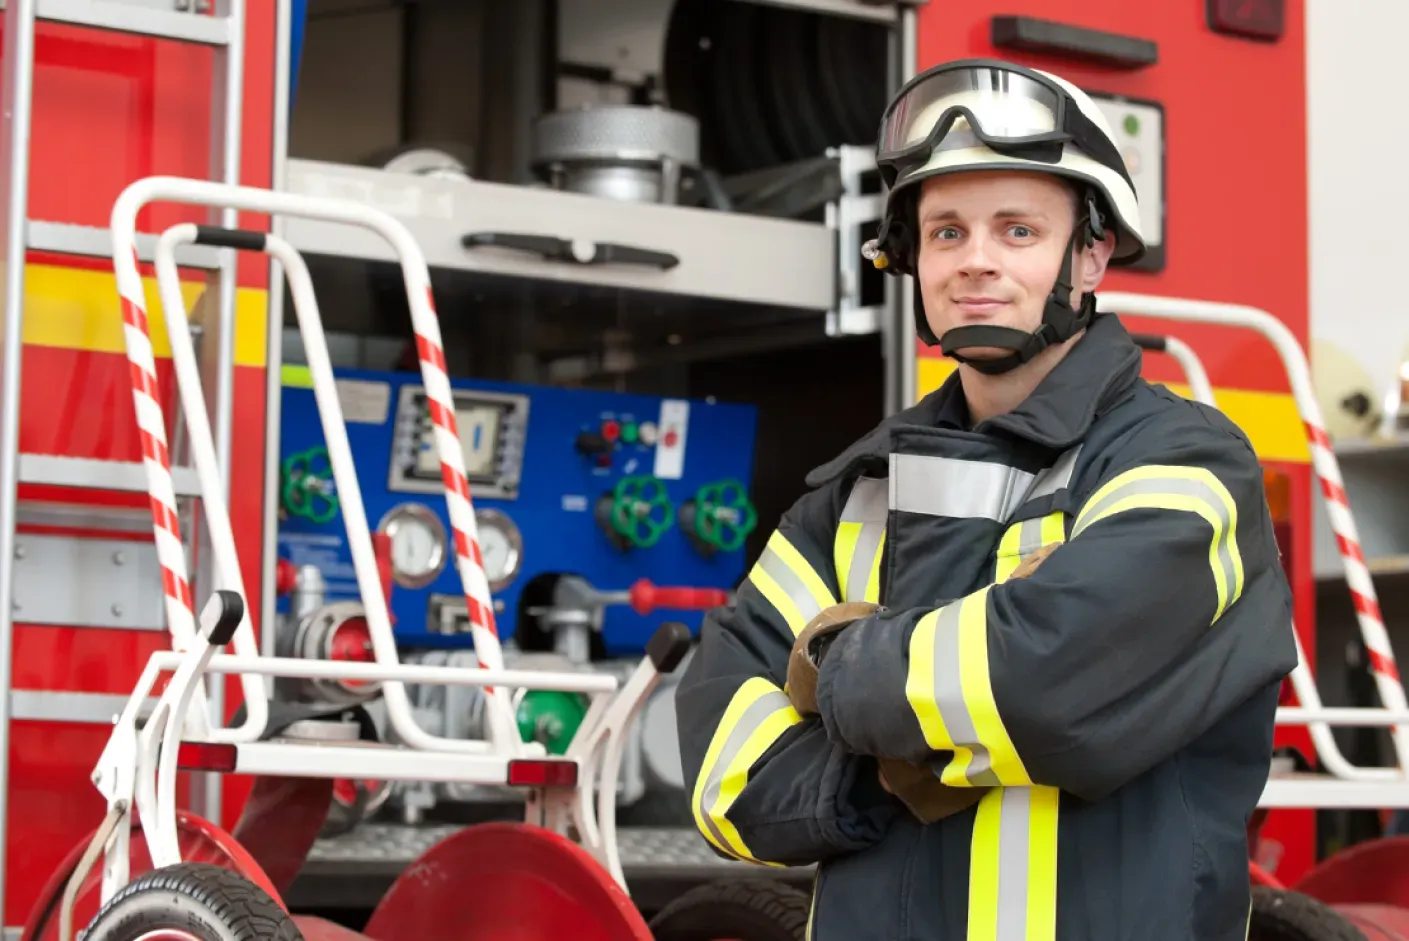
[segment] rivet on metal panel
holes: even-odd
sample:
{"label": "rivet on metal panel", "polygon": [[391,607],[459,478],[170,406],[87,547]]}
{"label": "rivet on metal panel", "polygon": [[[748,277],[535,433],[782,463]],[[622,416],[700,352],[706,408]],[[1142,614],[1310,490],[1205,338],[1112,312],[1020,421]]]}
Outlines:
{"label": "rivet on metal panel", "polygon": [[124,565],[126,561],[126,557],[123,551],[119,550],[113,554],[113,563],[119,566]]}

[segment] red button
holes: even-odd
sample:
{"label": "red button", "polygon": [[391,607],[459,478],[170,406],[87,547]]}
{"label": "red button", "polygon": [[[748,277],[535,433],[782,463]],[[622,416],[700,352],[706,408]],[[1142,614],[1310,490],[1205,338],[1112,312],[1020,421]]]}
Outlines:
{"label": "red button", "polygon": [[675,447],[678,441],[678,432],[673,428],[666,431],[663,438],[664,447],[671,448]]}
{"label": "red button", "polygon": [[620,428],[619,423],[613,420],[605,420],[601,426],[601,435],[608,441],[613,441],[617,440],[620,434]]}

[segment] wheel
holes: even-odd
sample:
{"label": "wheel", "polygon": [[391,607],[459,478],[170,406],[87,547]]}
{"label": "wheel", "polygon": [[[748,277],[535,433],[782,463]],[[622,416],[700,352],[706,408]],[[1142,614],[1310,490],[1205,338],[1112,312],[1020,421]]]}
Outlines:
{"label": "wheel", "polygon": [[812,901],[806,893],[789,885],[759,880],[741,880],[706,884],[693,889],[674,900],[657,913],[649,924],[655,941],[716,941],[721,938],[736,941],[805,941]]}
{"label": "wheel", "polygon": [[1252,913],[1247,941],[1369,941],[1363,933],[1336,911],[1313,897],[1293,891],[1283,891],[1255,885],[1252,889]]}
{"label": "wheel", "polygon": [[303,941],[303,935],[282,908],[261,889],[231,870],[205,863],[183,863],[143,874],[119,891],[97,916],[83,935],[84,941],[136,941],[141,938],[156,941]]}
{"label": "wheel", "polygon": [[[265,894],[280,904],[278,890],[260,865],[238,840],[201,817],[179,810],[176,817],[178,847],[184,864],[203,863],[235,872],[257,885]],[[37,898],[21,936],[21,941],[57,941],[59,934],[58,906],[66,886],[93,837],[90,833],[73,847],[68,857],[52,874]],[[90,923],[100,910],[103,866],[94,865],[78,890],[73,913],[74,925]],[[144,832],[139,822],[130,823],[129,866],[130,879],[137,881],[154,871]]]}

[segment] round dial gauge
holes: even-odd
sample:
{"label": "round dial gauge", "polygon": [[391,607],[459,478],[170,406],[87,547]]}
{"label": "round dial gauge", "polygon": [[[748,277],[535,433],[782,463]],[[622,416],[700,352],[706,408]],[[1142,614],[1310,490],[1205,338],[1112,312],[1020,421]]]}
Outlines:
{"label": "round dial gauge", "polygon": [[387,534],[391,541],[391,563],[393,580],[399,585],[408,589],[422,588],[434,581],[444,568],[447,558],[447,539],[445,529],[439,518],[428,508],[421,504],[407,503],[393,508],[381,520],[377,531]]}
{"label": "round dial gauge", "polygon": [[477,530],[486,577],[492,591],[500,591],[512,583],[521,568],[522,554],[522,536],[516,524],[504,512],[494,509],[481,509],[476,511]]}

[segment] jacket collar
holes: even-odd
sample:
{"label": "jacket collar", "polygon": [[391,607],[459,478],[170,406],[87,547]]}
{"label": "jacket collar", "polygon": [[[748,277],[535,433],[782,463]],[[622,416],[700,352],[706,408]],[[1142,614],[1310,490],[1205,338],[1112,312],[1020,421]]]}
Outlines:
{"label": "jacket collar", "polygon": [[[971,430],[978,434],[1006,433],[1057,451],[1067,450],[1083,438],[1098,416],[1125,397],[1141,372],[1141,352],[1115,314],[1098,314],[1080,340],[1016,409],[981,422]],[[957,370],[942,385],[914,405],[889,417],[834,459],[813,470],[806,478],[808,487],[817,487],[860,466],[888,460],[896,430],[935,429],[940,415],[949,410],[951,396],[963,396]]]}

